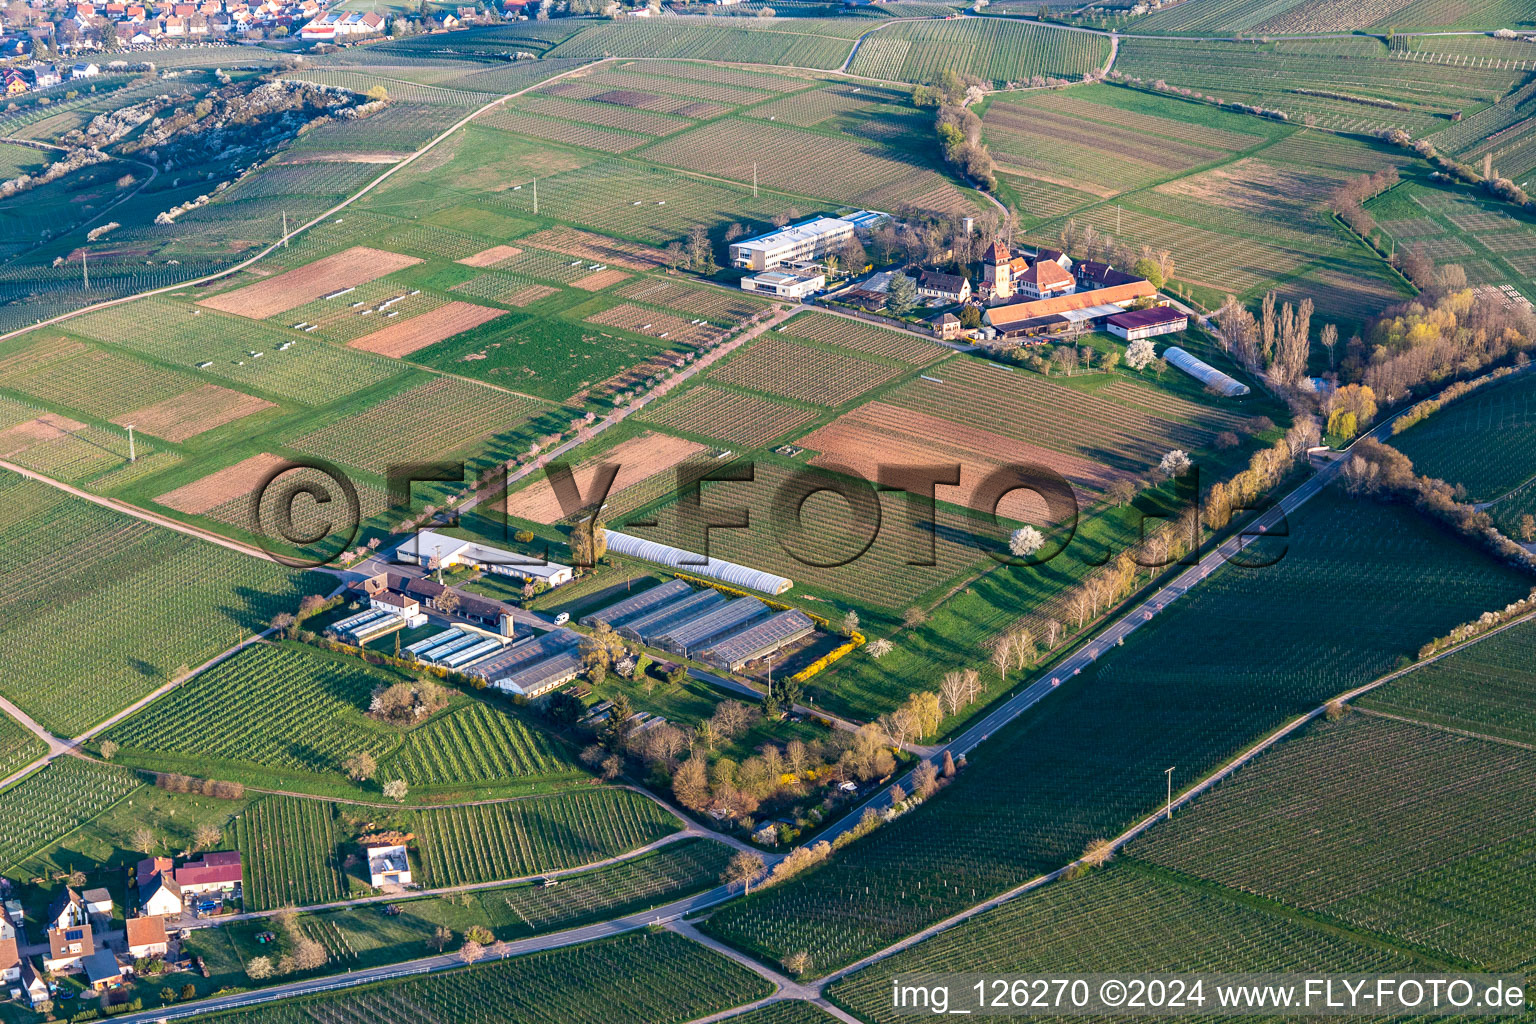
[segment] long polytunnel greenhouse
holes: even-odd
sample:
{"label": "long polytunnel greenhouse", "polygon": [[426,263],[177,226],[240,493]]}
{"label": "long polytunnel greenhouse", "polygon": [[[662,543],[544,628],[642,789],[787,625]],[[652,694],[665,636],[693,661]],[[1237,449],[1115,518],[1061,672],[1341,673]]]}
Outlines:
{"label": "long polytunnel greenhouse", "polygon": [[793,586],[792,580],[764,571],[711,557],[707,559],[701,554],[647,540],[620,532],[611,530],[606,533],[608,550],[619,555],[639,558],[665,565],[683,572],[718,580],[730,585],[773,595],[781,594]]}

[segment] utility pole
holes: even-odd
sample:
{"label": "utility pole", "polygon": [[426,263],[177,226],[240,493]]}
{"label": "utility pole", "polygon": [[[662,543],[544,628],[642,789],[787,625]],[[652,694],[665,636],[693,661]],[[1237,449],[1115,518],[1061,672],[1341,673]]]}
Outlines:
{"label": "utility pole", "polygon": [[129,447],[129,463],[136,462],[136,454],[134,436],[134,426],[130,423],[127,428]]}
{"label": "utility pole", "polygon": [[82,248],[82,262],[83,284],[83,290],[89,291],[88,261],[88,251]]}
{"label": "utility pole", "polygon": [[1171,820],[1171,772],[1176,769],[1174,765],[1164,771],[1167,778],[1167,800],[1165,820]]}
{"label": "utility pole", "polygon": [[532,183],[533,201],[533,211],[534,215],[538,215],[537,179],[535,178]]}
{"label": "utility pole", "polygon": [[758,198],[758,165],[756,161],[753,162],[753,188],[754,198]]}
{"label": "utility pole", "polygon": [[282,232],[282,243],[285,250],[288,246],[288,240],[289,234],[287,226],[286,211],[283,211],[282,218],[283,225]]}
{"label": "utility pole", "polygon": [[1118,203],[1116,208],[1117,212],[1117,228],[1116,233],[1117,235],[1121,234],[1121,212],[1122,208]]}

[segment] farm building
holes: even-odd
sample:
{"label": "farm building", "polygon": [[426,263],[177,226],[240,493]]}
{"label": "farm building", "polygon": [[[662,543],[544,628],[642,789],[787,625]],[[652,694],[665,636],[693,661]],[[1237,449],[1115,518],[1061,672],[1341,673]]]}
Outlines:
{"label": "farm building", "polygon": [[[439,599],[444,593],[454,589],[429,578],[409,576],[402,573],[382,573],[354,583],[353,587],[370,596],[389,589],[415,598],[426,608],[437,609]],[[454,591],[456,602],[452,614],[507,636],[513,635],[513,608],[495,600]]]}
{"label": "farm building", "polygon": [[668,631],[725,603],[725,597],[717,591],[705,589],[673,601],[621,627],[618,632],[625,637],[648,644]]}
{"label": "farm building", "polygon": [[850,220],[819,216],[799,224],[788,226],[758,237],[732,243],[730,247],[731,264],[742,269],[760,272],[773,269],[787,262],[811,262],[837,252],[855,236],[855,224]]}
{"label": "farm building", "polygon": [[700,576],[716,579],[728,584],[774,595],[783,593],[793,587],[793,582],[786,578],[748,567],[651,541],[610,529],[607,533],[608,548],[611,553],[648,560]]}
{"label": "farm building", "polygon": [[1015,294],[1014,277],[1028,269],[1031,262],[1024,256],[1012,256],[1009,249],[1000,241],[994,241],[985,251],[983,257],[983,280],[978,290],[979,296],[985,300],[1001,300],[1010,298]]}
{"label": "farm building", "polygon": [[1134,283],[1074,293],[991,308],[986,311],[985,320],[1005,337],[1027,336],[1031,334],[1048,333],[1050,325],[1060,323],[1046,318],[1063,317],[1074,326],[1085,329],[1120,312],[1138,299],[1155,297],[1156,289],[1147,281],[1139,279]]}
{"label": "farm building", "polygon": [[421,624],[412,620],[421,619],[420,602],[412,597],[391,591],[384,591],[370,597],[370,608],[386,612],[407,620],[407,624],[414,626]]}
{"label": "farm building", "polygon": [[236,851],[205,853],[200,860],[187,862],[173,872],[174,881],[184,894],[200,894],[232,890],[242,884],[242,855]]}
{"label": "farm building", "polygon": [[137,959],[166,955],[168,951],[168,940],[164,916],[141,916],[128,919],[126,923],[126,943],[129,954]]}
{"label": "farm building", "polygon": [[629,596],[583,617],[579,621],[581,625],[591,627],[601,621],[616,627],[641,616],[661,605],[693,592],[691,586],[683,580],[674,579]]}
{"label": "farm building", "polygon": [[466,673],[485,680],[488,685],[527,697],[536,697],[554,689],[578,675],[583,668],[579,654],[581,635],[569,629],[558,629],[514,644],[488,659],[462,669]]}
{"label": "farm building", "polygon": [[816,623],[802,611],[791,609],[776,614],[703,650],[700,655],[700,660],[730,672],[738,672],[748,663],[770,655],[786,646],[812,634]]}
{"label": "farm building", "polygon": [[769,614],[767,606],[758,598],[744,597],[728,602],[702,614],[694,616],[654,638],[653,646],[689,657],[717,642],[743,630]]}
{"label": "farm building", "polygon": [[769,270],[741,278],[740,287],[744,290],[764,293],[783,298],[800,299],[819,292],[826,287],[826,278],[824,273],[809,270],[792,272]]}
{"label": "farm building", "polygon": [[952,313],[947,312],[931,321],[932,327],[935,335],[942,340],[954,340],[961,337],[962,331],[961,321]]}
{"label": "farm building", "polygon": [[1106,318],[1105,325],[1109,333],[1128,341],[1184,331],[1188,326],[1188,315],[1170,306],[1159,306],[1116,314]]}
{"label": "farm building", "polygon": [[1207,387],[1226,397],[1239,397],[1248,395],[1251,389],[1247,386],[1176,346],[1171,346],[1163,351],[1163,356],[1170,364],[1194,377]]}
{"label": "farm building", "polygon": [[936,271],[924,270],[919,274],[916,284],[918,297],[955,303],[967,302],[972,294],[969,281],[962,275],[947,274]]}
{"label": "farm building", "polygon": [[93,932],[88,923],[73,927],[48,929],[47,934],[49,949],[45,955],[43,963],[45,972],[69,972],[79,968],[83,960],[95,952]]}
{"label": "farm building", "polygon": [[412,876],[407,849],[404,845],[380,842],[362,844],[367,858],[370,884],[377,889],[387,885],[406,886],[412,884]]}
{"label": "farm building", "polygon": [[420,530],[396,549],[395,556],[398,561],[416,561],[425,568],[436,559],[436,564],[443,567],[462,565],[497,574],[515,576],[535,583],[542,582],[552,587],[568,582],[572,577],[571,567],[543,561],[490,546],[464,540],[428,530]]}

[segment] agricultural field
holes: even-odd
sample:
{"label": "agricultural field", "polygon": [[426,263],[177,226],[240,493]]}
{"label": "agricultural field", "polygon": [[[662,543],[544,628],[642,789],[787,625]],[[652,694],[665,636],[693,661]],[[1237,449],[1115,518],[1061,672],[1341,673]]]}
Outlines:
{"label": "agricultural field", "polygon": [[45,746],[40,739],[9,716],[0,716],[0,777],[6,777],[47,753]]}
{"label": "agricultural field", "polygon": [[1417,473],[1465,486],[1473,502],[1493,501],[1512,492],[1536,478],[1536,375],[1528,372],[1492,384],[1448,405],[1422,422],[1393,437],[1389,442],[1412,460]]}
{"label": "agricultural field", "polygon": [[891,1007],[891,979],[973,971],[979,963],[1004,976],[1070,973],[1302,972],[1327,965],[1328,969],[1366,974],[1405,972],[1427,968],[1427,962],[1343,935],[1222,892],[1181,883],[1132,865],[1115,865],[1073,881],[1053,883],[836,982],[827,988],[830,999],[867,1021],[893,1023],[907,1018]]}
{"label": "agricultural field", "polygon": [[[676,468],[692,458],[708,453],[704,445],[681,438],[643,432],[572,467],[572,475],[579,494],[594,504],[598,499],[594,485],[605,465],[617,466],[605,499],[604,510],[610,516],[622,514],[672,491],[677,481]],[[564,506],[547,476],[541,476],[528,485],[509,494],[503,506],[509,516],[546,525],[573,518],[588,507],[569,509]]]}
{"label": "agricultural field", "polygon": [[1536,753],[1508,744],[1471,739],[1436,728],[1356,712],[1339,723],[1321,723],[1268,752],[1129,847],[1130,855],[1246,892],[1255,893],[1490,970],[1520,969],[1536,961],[1536,944],[1527,925],[1536,896],[1525,882],[1534,846],[1528,825],[1536,775]]}
{"label": "agricultural field", "polygon": [[[868,482],[849,485],[846,478],[769,458],[755,458],[751,482],[708,482],[701,487],[706,508],[747,509],[749,529],[712,529],[708,536],[708,555],[792,578],[798,595],[806,587],[815,599],[836,601],[817,610],[823,614],[846,606],[849,598],[862,607],[899,611],[947,582],[987,564],[987,550],[1000,550],[999,528],[989,519],[943,504],[932,515],[899,493],[878,494],[878,530],[873,503],[852,505],[838,493],[870,494]],[[687,521],[675,500],[633,514],[633,519],[655,520],[656,527],[636,527],[633,532],[648,539],[698,552],[703,542],[698,525]],[[822,487],[796,510],[780,492],[788,485],[793,492]],[[928,561],[928,544],[932,544],[933,564],[909,564]],[[621,530],[625,526],[621,518],[610,521]]]}
{"label": "agricultural field", "polygon": [[647,408],[644,417],[647,421],[670,429],[703,436],[750,448],[763,445],[810,422],[817,414],[809,410],[750,393],[731,390],[706,383],[659,404]]}
{"label": "agricultural field", "polygon": [[913,164],[896,150],[848,136],[831,136],[788,126],[726,117],[668,138],[642,151],[648,161],[746,183],[753,181],[754,165],[760,186],[795,194],[811,194],[852,206],[886,210],[905,204],[945,214],[970,210],[970,201],[937,172]]}
{"label": "agricultural field", "polygon": [[1344,5],[1323,0],[1190,0],[1134,21],[1135,32],[1182,34],[1276,34],[1318,32],[1350,32],[1365,29],[1467,29],[1530,26],[1536,18],[1529,0],[1489,0],[1475,4],[1462,0],[1374,0]]}
{"label": "agricultural field", "polygon": [[[978,750],[948,792],[846,849],[827,866],[716,913],[706,925],[713,935],[777,960],[800,948],[810,950],[822,969],[844,964],[962,908],[1074,859],[1092,839],[1113,835],[1162,801],[1165,767],[1178,765],[1178,782],[1199,777],[1284,720],[1383,672],[1450,627],[1525,594],[1529,581],[1507,567],[1457,544],[1409,509],[1351,502],[1330,492],[1315,499],[1291,519],[1287,540],[1266,539],[1260,547],[1284,543],[1285,557],[1265,567],[1220,569],[1174,606]],[[1265,659],[1249,658],[1253,644],[1264,647]],[[1277,549],[1249,551],[1273,560]],[[1352,580],[1343,590],[1330,581]]]}
{"label": "agricultural field", "polygon": [[711,379],[717,382],[823,407],[840,406],[895,378],[899,372],[896,367],[844,355],[770,334],[753,342],[745,351],[736,355],[711,374]]}
{"label": "agricultural field", "polygon": [[[441,377],[391,396],[365,410],[338,420],[290,442],[288,448],[351,465],[375,474],[384,474],[390,467],[439,459],[487,444],[526,425],[545,406],[533,400],[452,377]],[[409,432],[393,429],[403,422],[415,424]]]}
{"label": "agricultural field", "polygon": [[1536,626],[1528,623],[1512,627],[1404,676],[1363,696],[1356,703],[1361,707],[1451,730],[1536,746],[1536,702]]}
{"label": "agricultural field", "polygon": [[551,870],[570,868],[611,857],[657,841],[681,828],[681,821],[652,801],[625,789],[598,789],[544,797],[453,807],[421,809],[413,814],[421,871],[417,880],[432,888],[523,877]]}
{"label": "agricultural field", "polygon": [[[69,496],[49,486],[7,474],[0,478],[5,514],[0,520],[0,540],[27,554],[0,572],[7,585],[0,603],[9,617],[0,645],[10,667],[0,692],[59,735],[76,735],[189,667],[196,665],[267,624],[276,613],[293,608],[301,596],[329,587],[326,581],[214,545],[202,543]],[[158,637],[153,646],[142,643],[146,634]]]}
{"label": "agricultural field", "polygon": [[1119,473],[1144,474],[1172,447],[1194,452],[1212,448],[1216,433],[1239,428],[1243,418],[1230,405],[1207,397],[1201,406],[1139,384],[1116,378],[1109,386],[1089,393],[1030,373],[976,358],[956,357],[882,395],[883,402],[931,421],[945,421],[981,432],[969,447],[994,457],[997,434],[1013,441],[1001,450],[1025,453],[1028,461],[1041,461],[1097,490],[1107,481],[1102,466]]}
{"label": "agricultural field", "polygon": [[998,83],[1019,82],[1038,76],[1077,79],[1104,66],[1109,56],[1109,46],[1103,37],[1067,31],[1045,25],[990,18],[969,18],[954,20],[905,22],[888,25],[862,40],[849,68],[851,73],[879,79],[918,83],[936,81],[945,70],[972,75]]}
{"label": "agricultural field", "polygon": [[869,27],[861,20],[819,19],[812,20],[776,19],[763,23],[754,19],[690,17],[682,20],[664,19],[620,23],[589,28],[549,52],[551,57],[632,57],[695,58],[790,67],[832,69],[840,67],[852,48],[853,38]]}
{"label": "agricultural field", "polygon": [[438,716],[406,734],[396,753],[384,761],[381,771],[397,775],[417,789],[474,782],[490,783],[539,777],[587,778],[568,751],[556,741],[512,714],[475,702],[457,711]]}
{"label": "agricultural field", "polygon": [[64,756],[0,794],[0,869],[9,872],[30,856],[96,816],[141,786],[138,777],[132,771]]}
{"label": "agricultural field", "polygon": [[753,972],[681,936],[665,931],[634,933],[594,943],[479,964],[473,967],[241,1011],[220,1018],[235,1024],[307,1024],[318,1019],[341,1024],[368,1024],[381,1020],[422,1019],[444,1024],[526,1024],[555,1020],[571,1024],[607,1024],[617,1018],[657,1024],[679,1024],[770,995],[773,987]]}
{"label": "agricultural field", "polygon": [[[250,648],[210,669],[112,729],[106,736],[120,745],[125,763],[167,764],[161,754],[196,762],[236,762],[301,773],[337,773],[344,757],[361,750],[379,757],[390,751],[399,740],[394,730],[363,717],[373,690],[399,678],[354,660],[322,655],[297,644],[263,644]],[[217,729],[188,729],[187,722],[225,722]]]}
{"label": "agricultural field", "polygon": [[1471,193],[1443,188],[1417,175],[1369,203],[1367,209],[1378,221],[1382,245],[1399,249],[1418,248],[1438,263],[1456,263],[1465,269],[1469,285],[1515,292],[1515,298],[1536,296],[1536,258],[1531,247],[1536,244],[1536,222],[1506,205],[1484,200]]}
{"label": "agricultural field", "polygon": [[396,904],[402,912],[393,918],[381,915],[376,905],[316,913],[300,919],[302,929],[326,947],[335,965],[359,969],[415,958],[426,945],[436,927],[442,924],[459,934],[476,925],[488,928],[501,940],[510,941],[577,926],[585,922],[622,916],[714,887],[731,853],[726,845],[703,839],[688,839],[665,845],[657,851],[584,873],[562,876],[558,886],[550,887],[535,883],[476,890],[468,895],[406,900]]}
{"label": "agricultural field", "polygon": [[1416,138],[1445,128],[1457,111],[1470,115],[1495,102],[1525,80],[1519,62],[1462,60],[1444,64],[1397,55],[1378,39],[1356,38],[1269,42],[1213,42],[1186,40],[1126,39],[1121,47],[1115,71],[1149,84],[1161,80],[1170,86],[1285,113],[1293,124],[1313,119],[1322,127],[1366,134],[1399,127]]}
{"label": "agricultural field", "polygon": [[236,819],[235,838],[243,855],[245,875],[244,898],[248,910],[263,910],[310,905],[344,899],[350,887],[341,865],[334,805],[328,801],[272,795],[252,804]]}
{"label": "agricultural field", "polygon": [[946,355],[948,350],[931,340],[860,321],[819,312],[807,312],[796,315],[777,328],[775,332],[821,344],[917,366],[927,365]]}

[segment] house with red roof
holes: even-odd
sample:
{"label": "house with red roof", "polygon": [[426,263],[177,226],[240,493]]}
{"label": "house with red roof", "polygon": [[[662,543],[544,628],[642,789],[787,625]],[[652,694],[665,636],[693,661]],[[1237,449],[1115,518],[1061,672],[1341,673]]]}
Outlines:
{"label": "house with red roof", "polygon": [[187,862],[174,871],[174,880],[183,893],[194,894],[231,889],[241,884],[243,875],[241,853],[233,851],[225,852],[211,852],[204,854],[200,860]]}

